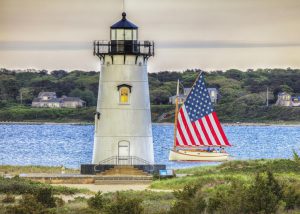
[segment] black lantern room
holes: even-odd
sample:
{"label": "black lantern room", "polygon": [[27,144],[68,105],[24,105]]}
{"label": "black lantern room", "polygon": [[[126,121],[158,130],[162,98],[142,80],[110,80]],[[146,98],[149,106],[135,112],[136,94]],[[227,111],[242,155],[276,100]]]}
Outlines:
{"label": "black lantern room", "polygon": [[138,41],[138,27],[126,19],[126,14],[124,11],[122,14],[122,19],[110,27],[110,41],[94,41],[94,55],[97,55],[100,59],[104,59],[105,55],[129,55],[144,56],[144,60],[150,57],[150,56],[154,56],[154,42],[150,41]]}

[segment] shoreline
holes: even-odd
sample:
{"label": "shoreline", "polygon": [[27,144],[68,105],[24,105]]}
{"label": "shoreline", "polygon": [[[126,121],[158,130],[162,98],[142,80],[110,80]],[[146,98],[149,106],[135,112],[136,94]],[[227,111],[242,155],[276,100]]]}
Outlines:
{"label": "shoreline", "polygon": [[[227,126],[300,126],[300,122],[293,122],[287,121],[273,122],[269,122],[226,122],[222,123],[222,125]],[[93,125],[93,123],[91,122],[46,122],[40,121],[42,122],[34,121],[26,121],[22,122],[10,121],[0,121],[0,125]],[[152,122],[153,125],[173,125],[173,123],[166,122],[160,123]]]}

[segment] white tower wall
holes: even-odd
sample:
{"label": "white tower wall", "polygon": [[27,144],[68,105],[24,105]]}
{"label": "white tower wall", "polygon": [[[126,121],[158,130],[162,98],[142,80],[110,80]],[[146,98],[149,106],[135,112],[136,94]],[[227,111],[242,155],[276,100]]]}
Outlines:
{"label": "white tower wall", "polygon": [[[93,157],[92,163],[96,164],[105,159],[115,156],[134,156],[145,160],[150,163],[154,163],[153,144],[150,105],[149,90],[147,68],[147,60],[143,60],[143,56],[133,56],[127,55],[124,59],[124,55],[113,55],[113,61],[111,56],[105,56],[100,75],[98,100],[97,105],[97,110],[100,114],[100,118],[95,114],[95,131]],[[129,94],[129,104],[120,104],[118,86],[124,84],[131,86],[131,91]]]}

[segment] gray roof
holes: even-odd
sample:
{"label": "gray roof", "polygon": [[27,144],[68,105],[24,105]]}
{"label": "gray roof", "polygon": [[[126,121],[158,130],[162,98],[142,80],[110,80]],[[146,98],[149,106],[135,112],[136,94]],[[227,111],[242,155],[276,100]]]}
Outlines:
{"label": "gray roof", "polygon": [[86,102],[77,97],[63,97],[65,98],[61,98],[63,102],[76,102],[74,101],[79,102]]}
{"label": "gray roof", "polygon": [[47,96],[49,97],[56,96],[56,92],[40,92],[38,96],[38,97]]}
{"label": "gray roof", "polygon": [[[57,98],[53,98],[51,99],[46,101],[46,102],[53,103],[60,103],[61,101],[61,99]],[[44,102],[43,100],[42,102]]]}
{"label": "gray roof", "polygon": [[283,95],[290,95],[290,94],[285,92],[281,92],[277,94],[280,96]]}
{"label": "gray roof", "polygon": [[41,98],[34,98],[32,102],[40,102],[41,100]]}

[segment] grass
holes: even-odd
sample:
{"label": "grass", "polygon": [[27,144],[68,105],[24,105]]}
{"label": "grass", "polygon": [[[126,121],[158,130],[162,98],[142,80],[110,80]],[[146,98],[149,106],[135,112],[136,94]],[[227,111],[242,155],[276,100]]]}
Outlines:
{"label": "grass", "polygon": [[177,170],[176,173],[185,174],[189,174],[189,176],[177,178],[168,179],[164,180],[156,180],[151,184],[151,188],[158,189],[173,189],[171,190],[182,189],[186,185],[192,185],[200,183],[204,185],[214,186],[218,184],[223,183],[227,181],[239,180],[240,181],[246,182],[254,178],[257,172],[269,170],[273,172],[280,181],[285,182],[300,182],[300,162],[287,159],[263,160],[238,161],[230,161],[217,166],[197,167]]}
{"label": "grass", "polygon": [[[0,165],[0,175],[3,174],[17,175],[21,174],[32,173],[61,173],[61,167],[57,167],[39,166],[18,166],[4,165]],[[75,173],[79,173],[79,170],[75,169],[70,169],[66,168],[64,172],[69,174]]]}
{"label": "grass", "polygon": [[23,194],[34,194],[38,190],[42,188],[51,188],[55,194],[69,195],[73,195],[79,193],[90,193],[90,191],[85,189],[69,188],[70,187],[60,186],[50,186],[52,185],[36,182],[35,182],[21,178],[17,176],[16,177],[10,178],[1,178],[0,176],[0,194],[14,194],[18,195]]}

